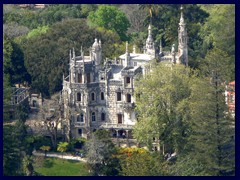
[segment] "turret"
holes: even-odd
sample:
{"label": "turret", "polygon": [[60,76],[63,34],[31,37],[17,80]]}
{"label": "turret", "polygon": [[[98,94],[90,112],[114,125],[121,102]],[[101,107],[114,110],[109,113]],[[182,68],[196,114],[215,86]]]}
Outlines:
{"label": "turret", "polygon": [[146,41],[146,46],[145,53],[151,55],[155,55],[155,51],[154,42],[152,36],[152,30],[151,25],[149,25],[148,30],[148,37]]}
{"label": "turret", "polygon": [[181,15],[179,24],[178,35],[178,58],[176,63],[180,64],[181,63],[186,65],[187,67],[188,65],[188,49],[187,44],[188,38],[187,34],[186,25],[184,21],[183,12],[183,8],[182,5],[180,9],[181,11]]}
{"label": "turret", "polygon": [[130,58],[130,54],[128,48],[128,42],[126,42],[126,46],[125,59],[125,66],[127,67],[131,66]]}

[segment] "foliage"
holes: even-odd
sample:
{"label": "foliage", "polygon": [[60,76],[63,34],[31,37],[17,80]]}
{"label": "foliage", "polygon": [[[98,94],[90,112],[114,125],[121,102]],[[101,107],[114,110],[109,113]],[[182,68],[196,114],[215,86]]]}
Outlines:
{"label": "foliage", "polygon": [[163,159],[160,158],[158,154],[158,156],[148,153],[150,152],[140,153],[134,152],[133,154],[125,159],[122,159],[121,164],[121,169],[120,174],[124,176],[160,176],[167,175],[165,171],[166,168],[164,166]]}
{"label": "foliage", "polygon": [[39,147],[46,146],[50,146],[52,149],[52,144],[50,139],[46,137],[42,136],[34,136],[32,137],[34,141],[33,144],[34,149],[38,150],[41,148]]}
{"label": "foliage", "polygon": [[19,150],[20,143],[17,138],[14,131],[14,126],[8,125],[4,125],[3,130],[3,175],[6,176],[14,176],[19,175],[23,172],[20,171],[21,164],[20,149]]}
{"label": "foliage", "polygon": [[84,146],[87,140],[85,138],[79,137],[81,138],[72,138],[70,143],[69,144],[70,147],[69,147],[72,152],[75,148],[79,148],[82,149]]}
{"label": "foliage", "polygon": [[39,148],[45,152],[45,158],[47,154],[47,150],[48,151],[52,148],[49,146],[42,146]]}
{"label": "foliage", "polygon": [[46,33],[49,28],[48,26],[41,26],[43,27],[39,27],[35,29],[34,29],[29,32],[28,33],[26,38],[28,39],[34,37],[34,36],[38,36],[42,34]]}
{"label": "foliage", "polygon": [[45,158],[43,164],[44,165],[39,165],[39,161],[36,159],[34,162],[34,168],[36,171],[44,176],[88,176],[90,175],[87,168],[85,163],[72,160],[67,160],[56,158]]}
{"label": "foliage", "polygon": [[127,38],[126,34],[127,30],[130,25],[130,24],[127,18],[124,13],[120,11],[117,7],[109,5],[99,5],[97,10],[94,13],[93,11],[89,13],[88,20],[91,25],[95,27],[100,26],[98,27],[102,27],[108,30],[111,30],[117,32],[121,39],[122,41],[127,40]]}
{"label": "foliage", "polygon": [[[207,11],[208,11],[210,15],[205,24],[201,29],[200,35],[203,37],[204,41],[204,46],[210,50],[214,48],[218,49],[227,54],[224,56],[229,56],[226,60],[227,66],[226,70],[230,71],[229,77],[231,81],[236,79],[235,78],[235,5],[231,4],[226,4],[222,5],[216,5],[212,6],[202,5],[201,7]],[[205,51],[205,55],[207,54]]]}
{"label": "foliage", "polygon": [[34,29],[40,26],[51,25],[57,22],[59,22],[65,19],[74,18],[79,18],[86,17],[88,13],[86,10],[94,10],[96,6],[83,7],[83,14],[81,13],[81,9],[82,5],[80,4],[54,4],[56,5],[52,5],[40,10],[23,9],[13,8],[8,11],[4,11],[3,22],[6,23],[15,22],[19,24],[20,25],[28,27],[30,29]]}
{"label": "foliage", "polygon": [[3,24],[3,34],[7,36],[8,38],[13,39],[20,36],[27,34],[29,30],[27,27],[19,25],[18,24],[17,22],[10,22],[7,24]]}
{"label": "foliage", "polygon": [[136,95],[141,97],[137,98],[136,102],[138,117],[138,121],[134,128],[134,136],[138,141],[143,142],[147,145],[149,149],[152,149],[153,138],[161,139],[161,145],[168,145],[168,149],[173,152],[177,151],[179,153],[185,149],[185,145],[187,141],[187,137],[188,121],[187,114],[184,113],[185,109],[184,105],[186,101],[190,94],[190,88],[189,90],[190,82],[189,74],[191,69],[186,68],[182,65],[174,65],[161,63],[152,65],[152,72],[144,76],[141,80],[136,83]]}
{"label": "foliage", "polygon": [[69,144],[68,142],[59,142],[58,144],[57,151],[61,152],[62,154],[62,159],[63,157],[63,152],[66,152],[68,148]]}
{"label": "foliage", "polygon": [[[24,49],[25,63],[27,70],[32,77],[32,82],[31,87],[39,92],[41,92],[44,97],[48,97],[55,92],[62,89],[62,75],[65,74],[65,76],[68,74],[69,50],[74,47],[77,55],[80,55],[81,46],[83,46],[83,51],[86,51],[85,55],[87,55],[89,48],[93,44],[94,40],[94,36],[99,38],[102,42],[104,58],[107,57],[111,57],[117,49],[118,48],[111,45],[119,43],[119,38],[115,33],[104,30],[97,30],[97,32],[93,29],[89,29],[84,20],[73,19],[75,20],[67,20],[60,23],[57,23],[51,27],[49,27],[48,33],[38,36],[22,42]],[[81,29],[81,32],[78,30]]]}
{"label": "foliage", "polygon": [[10,39],[5,36],[4,37],[4,61],[3,65],[4,73],[7,74],[12,85],[13,84],[20,83],[24,83],[25,81],[30,82],[30,75],[28,74],[26,69],[24,65],[24,55],[21,48],[18,44],[14,42]]}
{"label": "foliage", "polygon": [[33,176],[34,174],[33,161],[32,157],[27,155],[27,157],[26,155],[23,159],[23,169],[26,176]]}
{"label": "foliage", "polygon": [[86,153],[88,167],[93,175],[117,175],[118,171],[117,172],[118,165],[118,159],[112,156],[117,153],[113,143],[110,138],[109,133],[108,131],[102,130],[98,130],[92,134],[91,138],[86,144],[86,149],[87,155]]}

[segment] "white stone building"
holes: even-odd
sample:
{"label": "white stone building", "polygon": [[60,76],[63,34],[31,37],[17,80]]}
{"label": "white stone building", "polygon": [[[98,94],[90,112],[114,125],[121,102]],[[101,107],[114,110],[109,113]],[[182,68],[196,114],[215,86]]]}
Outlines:
{"label": "white stone building", "polygon": [[117,59],[105,63],[103,67],[101,64],[102,60],[102,45],[100,40],[96,39],[91,48],[89,55],[85,57],[82,50],[80,56],[76,56],[74,49],[69,56],[69,63],[70,67],[68,76],[63,78],[62,98],[64,106],[64,119],[63,127],[67,139],[73,137],[83,137],[88,138],[88,135],[93,131],[97,129],[106,129],[110,131],[113,137],[132,137],[132,127],[136,122],[136,118],[134,110],[134,90],[135,78],[137,74],[144,74],[148,71],[147,64],[151,61],[156,60],[160,62],[165,61],[172,63],[175,63],[188,65],[188,52],[187,43],[188,39],[182,11],[178,31],[178,52],[175,52],[175,48],[173,44],[171,52],[162,51],[162,46],[160,42],[160,52],[157,54],[152,34],[151,24],[148,28],[148,36],[143,53],[136,53],[135,47],[134,45],[132,54],[129,51],[127,42],[126,45],[126,52]]}

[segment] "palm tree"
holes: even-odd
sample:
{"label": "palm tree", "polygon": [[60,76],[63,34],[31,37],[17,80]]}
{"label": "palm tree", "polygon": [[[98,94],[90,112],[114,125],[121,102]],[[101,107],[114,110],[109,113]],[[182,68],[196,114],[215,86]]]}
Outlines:
{"label": "palm tree", "polygon": [[57,151],[61,152],[62,154],[62,160],[63,158],[63,152],[66,152],[68,148],[69,143],[67,142],[59,142],[58,144]]}
{"label": "palm tree", "polygon": [[45,152],[45,158],[47,154],[47,150],[48,151],[52,148],[49,146],[42,146],[39,148]]}

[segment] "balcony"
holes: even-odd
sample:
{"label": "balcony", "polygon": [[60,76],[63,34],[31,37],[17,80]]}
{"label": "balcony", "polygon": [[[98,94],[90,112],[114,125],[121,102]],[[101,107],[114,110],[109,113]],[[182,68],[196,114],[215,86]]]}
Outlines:
{"label": "balcony", "polygon": [[122,106],[124,110],[130,110],[134,109],[135,105],[136,104],[132,103],[124,102]]}
{"label": "balcony", "polygon": [[133,126],[133,125],[126,124],[122,124],[108,123],[103,123],[105,124],[102,124],[101,123],[100,128],[109,129],[113,128],[114,129],[120,129],[131,130]]}
{"label": "balcony", "polygon": [[86,122],[74,122],[74,127],[86,127],[87,126]]}

